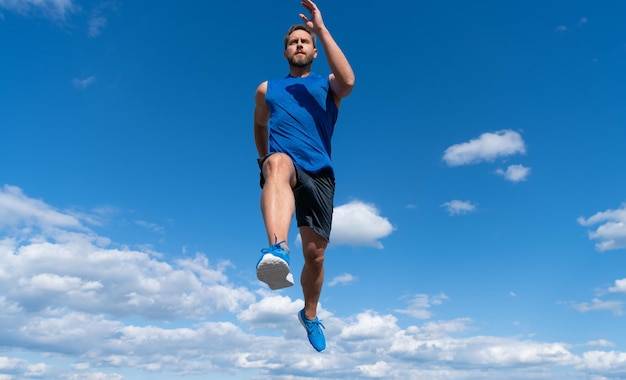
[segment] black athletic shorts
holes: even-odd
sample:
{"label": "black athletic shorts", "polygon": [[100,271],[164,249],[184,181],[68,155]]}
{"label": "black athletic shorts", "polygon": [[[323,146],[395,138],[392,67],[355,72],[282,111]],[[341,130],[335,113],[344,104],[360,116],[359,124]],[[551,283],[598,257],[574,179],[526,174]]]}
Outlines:
{"label": "black athletic shorts", "polygon": [[[329,240],[332,224],[332,217],[334,205],[335,179],[331,171],[322,172],[314,174],[310,174],[295,166],[297,182],[293,191],[295,199],[296,218],[298,227],[310,227],[328,242]],[[257,159],[260,170],[260,186],[263,188],[265,181],[262,170],[263,164],[270,155]]]}

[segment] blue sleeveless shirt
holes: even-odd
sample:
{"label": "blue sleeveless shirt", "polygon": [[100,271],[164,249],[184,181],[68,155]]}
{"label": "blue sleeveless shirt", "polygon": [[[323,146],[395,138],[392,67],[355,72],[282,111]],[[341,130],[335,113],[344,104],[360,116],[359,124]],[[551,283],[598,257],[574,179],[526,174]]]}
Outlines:
{"label": "blue sleeveless shirt", "polygon": [[338,114],[338,109],[330,89],[329,78],[310,73],[307,77],[289,77],[268,81],[266,95],[266,100],[270,113],[270,117],[268,125],[269,153],[281,152],[290,156],[296,166],[308,173],[314,174],[322,172],[326,172],[334,176],[331,160],[331,139]]}

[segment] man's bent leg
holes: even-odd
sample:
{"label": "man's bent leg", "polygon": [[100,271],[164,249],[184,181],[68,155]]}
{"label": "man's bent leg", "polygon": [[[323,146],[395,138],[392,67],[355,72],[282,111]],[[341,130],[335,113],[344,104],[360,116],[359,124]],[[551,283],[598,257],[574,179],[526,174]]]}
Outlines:
{"label": "man's bent leg", "polygon": [[295,207],[293,189],[297,184],[295,168],[291,158],[285,154],[281,153],[274,153],[266,159],[263,165],[262,170],[265,181],[261,195],[261,209],[264,221],[268,239],[270,245],[274,244],[278,241],[288,240],[288,235],[291,221],[293,217]]}
{"label": "man's bent leg", "polygon": [[262,174],[265,181],[261,196],[261,207],[269,243],[269,248],[263,249],[261,257],[256,265],[257,276],[260,281],[264,282],[272,289],[279,289],[292,286],[294,283],[289,264],[289,255],[287,244],[289,229],[295,206],[292,187],[296,185],[296,175],[295,168],[289,156],[280,153],[276,153],[266,158],[262,166]]}

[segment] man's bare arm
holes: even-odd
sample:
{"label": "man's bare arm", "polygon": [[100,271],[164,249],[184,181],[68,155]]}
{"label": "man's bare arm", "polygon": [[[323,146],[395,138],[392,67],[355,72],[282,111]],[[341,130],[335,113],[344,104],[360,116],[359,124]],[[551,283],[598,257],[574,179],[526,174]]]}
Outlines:
{"label": "man's bare arm", "polygon": [[329,31],[324,24],[321,13],[313,1],[309,0],[302,0],[302,6],[310,12],[310,18],[305,16],[304,14],[300,14],[302,21],[315,32],[318,37],[326,55],[332,74],[329,76],[331,88],[336,96],[340,98],[348,96],[352,91],[355,81],[355,74],[345,55],[334,39]]}
{"label": "man's bare arm", "polygon": [[260,84],[255,93],[254,127],[254,138],[259,157],[265,157],[268,153],[268,124],[270,113],[265,100],[265,96],[267,91],[267,81]]}

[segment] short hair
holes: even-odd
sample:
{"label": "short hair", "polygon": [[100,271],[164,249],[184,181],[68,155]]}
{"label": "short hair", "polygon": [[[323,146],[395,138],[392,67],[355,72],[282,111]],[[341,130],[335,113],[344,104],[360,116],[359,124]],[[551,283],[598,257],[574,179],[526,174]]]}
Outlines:
{"label": "short hair", "polygon": [[286,49],[288,45],[290,35],[295,31],[298,30],[303,30],[310,34],[312,38],[313,47],[316,48],[316,42],[315,33],[312,31],[313,30],[304,24],[295,24],[290,27],[284,37],[284,49]]}

